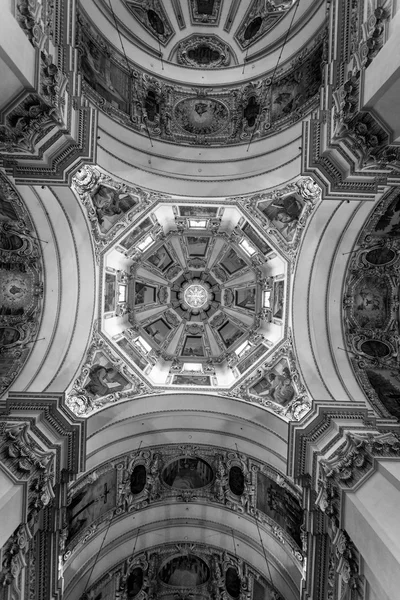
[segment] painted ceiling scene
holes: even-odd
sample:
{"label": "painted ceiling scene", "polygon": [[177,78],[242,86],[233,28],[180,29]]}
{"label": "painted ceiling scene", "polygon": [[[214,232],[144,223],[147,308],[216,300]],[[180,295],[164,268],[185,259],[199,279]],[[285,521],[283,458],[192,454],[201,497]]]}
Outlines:
{"label": "painted ceiling scene", "polygon": [[400,445],[399,292],[400,252],[400,121],[398,116],[400,7],[387,0],[10,0],[2,13],[0,69],[0,197],[0,600],[392,600],[400,587],[398,502]]}
{"label": "painted ceiling scene", "polygon": [[[192,86],[183,84],[176,85],[164,75],[159,77],[128,61],[125,55],[110,48],[102,33],[93,28],[88,18],[82,15],[79,33],[80,65],[86,92],[93,102],[115,120],[138,133],[178,144],[193,144],[207,146],[246,143],[252,137],[258,139],[271,136],[287,128],[315,108],[322,79],[321,69],[323,32],[311,41],[296,57],[279,68],[266,69],[263,75],[249,81],[242,77],[243,83]],[[203,69],[238,64],[233,51],[217,36],[192,34],[178,45],[174,54],[180,67],[184,66]],[[147,14],[138,7],[137,14],[151,29]],[[164,14],[158,21],[169,31],[168,18]],[[286,13],[280,9],[275,12],[281,18]]]}

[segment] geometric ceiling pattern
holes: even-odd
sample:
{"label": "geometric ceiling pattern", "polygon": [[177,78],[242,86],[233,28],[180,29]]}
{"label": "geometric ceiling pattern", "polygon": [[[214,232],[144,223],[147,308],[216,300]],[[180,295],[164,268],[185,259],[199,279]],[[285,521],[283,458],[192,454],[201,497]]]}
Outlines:
{"label": "geometric ceiling pattern", "polygon": [[88,211],[100,270],[98,313],[93,340],[82,372],[70,390],[69,403],[75,412],[85,415],[109,402],[155,391],[198,391],[228,395],[258,403],[290,418],[298,418],[310,405],[309,398],[298,374],[292,346],[289,322],[291,278],[304,225],[320,196],[319,188],[307,177],[270,193],[204,202],[180,199],[121,184],[100,170],[88,166],[79,170],[73,180],[75,192]]}
{"label": "geometric ceiling pattern", "polygon": [[[246,12],[234,31],[234,38],[241,50],[245,50],[252,45],[260,41],[287,13],[294,4],[296,0],[273,0],[269,2],[262,0],[251,0]],[[134,2],[130,0],[123,0],[128,9],[143,28],[162,45],[166,46],[176,33],[170,19],[168,17],[168,7],[160,0]],[[188,0],[188,6],[191,25],[195,27],[210,26],[217,29],[220,25],[224,0]],[[179,2],[174,1],[174,9],[180,30],[185,29],[186,25]],[[228,31],[233,27],[232,11],[224,25],[224,30]]]}

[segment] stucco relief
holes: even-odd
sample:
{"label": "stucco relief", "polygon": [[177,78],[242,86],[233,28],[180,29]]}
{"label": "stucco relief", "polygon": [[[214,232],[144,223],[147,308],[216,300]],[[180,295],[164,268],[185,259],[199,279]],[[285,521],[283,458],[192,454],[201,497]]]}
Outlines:
{"label": "stucco relief", "polygon": [[288,340],[269,356],[268,360],[260,365],[243,383],[238,386],[229,394],[247,401],[260,404],[281,415],[291,420],[299,420],[311,409],[312,400],[299,373],[290,334]]}
{"label": "stucco relief", "polygon": [[[275,470],[244,454],[210,446],[189,445],[169,445],[142,449],[128,454],[97,469],[72,486],[69,492],[64,526],[66,542],[64,560],[68,559],[102,523],[130,512],[143,510],[148,506],[164,502],[193,503],[212,503],[223,506],[229,510],[255,518],[284,544],[292,548],[298,559],[302,563],[302,530],[303,514],[297,489]],[[105,501],[94,505],[90,500],[100,495]]]}
{"label": "stucco relief", "polygon": [[72,188],[87,211],[96,248],[96,255],[98,259],[100,251],[125,228],[134,221],[143,210],[159,199],[165,199],[169,196],[155,193],[150,194],[140,188],[129,186],[114,179],[96,168],[89,165],[84,165],[76,172],[72,179]]}
{"label": "stucco relief", "polygon": [[206,35],[199,35],[195,34],[180,42],[176,50],[171,53],[170,59],[176,57],[176,61],[181,65],[195,68],[210,69],[226,67],[232,63],[237,64],[237,58],[228,44],[216,36]]}
{"label": "stucco relief", "polygon": [[[125,126],[146,136],[150,130],[152,136],[173,143],[181,144],[220,145],[244,143],[250,135],[256,140],[272,135],[288,127],[308,113],[317,101],[321,80],[322,42],[323,34],[317,38],[290,63],[281,68],[272,81],[269,73],[250,84],[256,90],[249,96],[248,92],[249,84],[209,88],[200,86],[194,88],[151,76],[132,64],[130,77],[123,57],[111,50],[99,33],[81,16],[81,25],[78,36],[81,53],[81,70],[85,81],[84,94],[100,108]],[[193,58],[200,61],[213,55],[213,50],[197,51],[193,50]]]}
{"label": "stucco relief", "polygon": [[43,290],[41,251],[31,219],[19,195],[5,176],[0,173],[0,394],[1,396],[17,377],[28,357],[40,325],[40,320]]}
{"label": "stucco relief", "polygon": [[135,0],[137,1],[124,0],[125,4],[145,30],[159,41],[161,45],[166,46],[175,33],[167,12],[163,4],[160,0]]}
{"label": "stucco relief", "polygon": [[392,191],[380,203],[370,216],[358,240],[356,251],[351,255],[346,281],[346,287],[343,303],[343,316],[347,341],[352,365],[363,389],[379,415],[400,418],[400,374],[398,364],[399,308],[398,285],[398,275],[400,267],[400,199],[397,191]]}
{"label": "stucco relief", "polygon": [[188,0],[191,23],[193,25],[201,25],[218,26],[223,6],[223,0]]}
{"label": "stucco relief", "polygon": [[295,2],[295,0],[274,0],[270,1],[262,0],[252,0],[235,34],[235,38],[240,47],[244,50],[258,41],[263,37],[284,17]]}
{"label": "stucco relief", "polygon": [[117,597],[125,600],[155,598],[173,598],[182,599],[192,597],[201,600],[212,598],[231,598],[235,600],[241,600],[261,598],[265,600],[282,600],[281,596],[272,583],[267,581],[260,572],[235,554],[214,546],[181,541],[175,544],[165,544],[135,554],[123,562],[113,566],[108,574],[100,577],[88,590],[89,597]]}
{"label": "stucco relief", "polygon": [[150,391],[150,387],[144,383],[128,369],[126,365],[119,357],[114,354],[108,345],[95,329],[90,347],[79,376],[75,379],[66,396],[66,404],[71,411],[78,416],[87,416],[93,411],[106,405],[134,395],[139,395]]}
{"label": "stucco relief", "polygon": [[237,197],[236,199],[252,215],[263,223],[268,234],[279,243],[280,248],[288,253],[292,259],[295,255],[292,251],[298,246],[305,224],[321,198],[321,190],[310,177],[302,177],[293,183],[268,193]]}

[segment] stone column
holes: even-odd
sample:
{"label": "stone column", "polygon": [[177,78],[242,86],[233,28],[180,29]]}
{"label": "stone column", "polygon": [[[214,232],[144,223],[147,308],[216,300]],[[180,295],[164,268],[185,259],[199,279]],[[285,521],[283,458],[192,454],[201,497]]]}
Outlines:
{"label": "stone column", "polygon": [[291,424],[293,439],[293,459],[291,467],[294,478],[308,485],[311,514],[323,516],[324,524],[318,532],[328,535],[325,560],[320,568],[324,573],[316,573],[316,564],[309,566],[313,573],[313,578],[320,576],[326,580],[324,596],[332,600],[338,598],[355,600],[359,598],[390,600],[397,597],[400,586],[400,523],[398,517],[398,509],[400,502],[400,427],[395,421],[375,418],[367,409],[352,403],[337,403],[337,407],[316,403],[313,416],[309,415],[306,421],[300,424]]}
{"label": "stone column", "polygon": [[85,422],[79,421],[66,409],[63,395],[10,393],[4,410],[0,411],[0,460],[1,464],[0,479],[0,598],[18,600],[30,597],[45,600],[54,596],[54,591],[60,587],[60,575],[58,571],[58,556],[57,547],[63,542],[61,537],[63,508],[66,496],[66,485],[84,466]]}

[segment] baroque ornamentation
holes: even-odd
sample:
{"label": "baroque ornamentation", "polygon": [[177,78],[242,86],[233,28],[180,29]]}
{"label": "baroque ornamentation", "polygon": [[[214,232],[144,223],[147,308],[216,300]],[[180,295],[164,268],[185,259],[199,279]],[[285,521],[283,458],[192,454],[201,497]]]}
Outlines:
{"label": "baroque ornamentation", "polygon": [[15,189],[4,175],[0,173],[0,395],[2,395],[15,379],[29,356],[31,345],[39,330],[43,288],[41,252],[30,217],[21,199]]}
{"label": "baroque ornamentation", "polygon": [[108,574],[100,577],[88,590],[88,597],[95,597],[106,593],[113,597],[124,599],[136,596],[143,599],[152,598],[173,597],[180,600],[193,596],[199,600],[207,600],[211,598],[225,598],[234,597],[240,600],[246,600],[256,594],[255,590],[267,600],[283,600],[274,586],[269,582],[252,566],[234,554],[214,546],[183,542],[173,544],[166,544],[135,554],[112,568]]}
{"label": "baroque ornamentation", "polygon": [[[168,445],[150,449],[141,449],[103,466],[83,478],[69,490],[65,526],[65,560],[105,521],[113,514],[116,518],[126,512],[139,511],[158,502],[211,503],[224,506],[229,510],[254,517],[284,544],[289,546],[299,561],[303,561],[301,528],[303,519],[298,490],[276,471],[254,459],[243,454],[209,446],[179,445]],[[90,499],[99,496],[105,500],[101,505],[91,507]]]}
{"label": "baroque ornamentation", "polygon": [[257,42],[269,32],[283,18],[294,3],[294,0],[274,0],[270,1],[260,0],[252,0],[235,34],[235,38],[240,47],[245,50],[252,45]]}
{"label": "baroque ornamentation", "polygon": [[[291,125],[296,120],[307,114],[316,103],[321,82],[321,38],[316,39],[310,47],[303,51],[299,59],[282,68],[271,83],[270,75],[265,75],[252,83],[255,92],[249,96],[249,85],[216,87],[212,89],[180,85],[148,75],[132,65],[132,78],[127,71],[123,57],[110,50],[99,33],[81,16],[81,26],[79,30],[79,42],[82,53],[81,68],[84,83],[84,94],[102,110],[122,124],[138,133],[145,134],[149,131],[153,137],[176,144],[225,145],[247,142],[250,134],[256,140],[273,135]],[[195,53],[200,61],[209,54],[208,50]]]}
{"label": "baroque ornamentation", "polygon": [[181,65],[196,68],[210,69],[226,67],[230,65],[231,61],[237,62],[232,50],[227,44],[215,36],[205,35],[193,35],[179,43],[176,53],[176,61]]}
{"label": "baroque ornamentation", "polygon": [[349,265],[343,302],[343,317],[345,325],[346,338],[351,354],[350,359],[355,373],[369,400],[379,415],[400,418],[400,382],[397,355],[399,329],[398,324],[399,301],[398,294],[398,275],[400,267],[400,245],[398,233],[400,217],[400,197],[395,190],[387,195],[372,212],[358,240],[357,248],[352,254]]}

